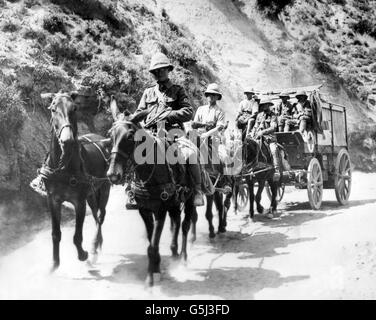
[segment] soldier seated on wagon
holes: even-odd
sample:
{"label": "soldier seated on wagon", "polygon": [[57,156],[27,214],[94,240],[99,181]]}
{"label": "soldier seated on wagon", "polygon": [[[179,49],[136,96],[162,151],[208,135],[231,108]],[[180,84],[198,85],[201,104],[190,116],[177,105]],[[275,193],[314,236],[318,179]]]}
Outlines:
{"label": "soldier seated on wagon", "polygon": [[280,104],[277,106],[276,110],[276,114],[278,118],[278,131],[281,132],[289,132],[293,127],[295,123],[293,119],[293,117],[296,112],[296,107],[289,102],[290,97],[288,93],[286,92],[282,92],[279,96],[282,100]]}
{"label": "soldier seated on wagon", "polygon": [[276,130],[277,132],[278,124],[277,117],[271,109],[273,105],[270,99],[260,100],[259,108],[259,112],[254,126],[252,131],[250,135],[255,139],[260,141],[260,143],[264,142],[269,145],[271,155],[273,159],[273,163],[275,171],[274,179],[278,181],[281,176],[281,169],[280,160],[284,155],[280,152],[280,148],[278,146],[275,134]]}
{"label": "soldier seated on wagon", "polygon": [[295,96],[298,101],[295,105],[296,111],[293,117],[295,121],[295,125],[297,126],[299,131],[303,134],[312,126],[312,107],[307,94],[305,91],[299,91]]}

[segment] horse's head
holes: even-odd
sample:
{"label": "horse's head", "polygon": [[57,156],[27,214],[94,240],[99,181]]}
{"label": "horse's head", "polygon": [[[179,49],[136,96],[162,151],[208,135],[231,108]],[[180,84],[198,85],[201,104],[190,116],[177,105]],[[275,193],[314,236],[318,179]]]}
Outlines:
{"label": "horse's head", "polygon": [[77,137],[77,123],[76,110],[75,99],[78,97],[76,92],[67,93],[59,92],[57,93],[53,93],[41,94],[42,98],[47,99],[53,99],[48,108],[51,112],[51,122],[55,135],[61,146],[63,152],[67,151],[76,139]]}
{"label": "horse's head", "polygon": [[117,184],[121,183],[123,179],[125,171],[134,164],[135,135],[140,126],[136,120],[130,118],[119,111],[116,101],[112,97],[111,102],[111,110],[114,121],[113,125],[109,132],[112,143],[112,147],[110,165],[107,174],[112,183]]}

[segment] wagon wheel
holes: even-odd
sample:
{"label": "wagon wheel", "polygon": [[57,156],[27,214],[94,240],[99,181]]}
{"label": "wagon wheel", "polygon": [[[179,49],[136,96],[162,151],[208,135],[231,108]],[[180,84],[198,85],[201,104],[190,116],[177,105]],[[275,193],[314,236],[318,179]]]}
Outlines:
{"label": "wagon wheel", "polygon": [[[282,183],[278,185],[277,193],[277,197],[276,200],[278,204],[283,198],[285,190],[285,184]],[[270,187],[267,181],[265,185],[266,189],[266,192],[268,197],[270,201],[272,200],[272,196]]]}
{"label": "wagon wheel", "polygon": [[323,187],[323,177],[321,167],[319,162],[316,158],[312,158],[310,162],[308,167],[307,180],[307,189],[309,201],[312,209],[316,210],[320,209],[322,203]]}
{"label": "wagon wheel", "polygon": [[246,184],[240,184],[239,186],[239,190],[238,195],[236,200],[238,205],[238,210],[242,211],[243,210],[245,209],[248,203],[249,199],[249,192],[248,185]]}
{"label": "wagon wheel", "polygon": [[351,183],[352,175],[351,164],[349,154],[346,149],[341,149],[336,159],[335,172],[335,177],[334,182],[336,198],[341,205],[344,205],[348,203],[349,196],[351,191]]}

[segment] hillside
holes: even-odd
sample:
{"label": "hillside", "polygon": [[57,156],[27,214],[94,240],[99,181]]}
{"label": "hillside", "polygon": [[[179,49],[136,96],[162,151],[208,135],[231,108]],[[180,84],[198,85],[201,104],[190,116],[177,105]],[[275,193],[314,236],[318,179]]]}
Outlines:
{"label": "hillside", "polygon": [[[49,137],[49,116],[45,104],[40,98],[40,92],[77,89],[84,94],[81,107],[80,132],[94,131],[104,134],[112,121],[107,110],[109,96],[114,93],[123,109],[134,110],[144,88],[153,82],[147,70],[151,55],[157,50],[163,50],[175,64],[174,80],[187,88],[192,104],[196,107],[203,103],[203,90],[210,81],[219,81],[225,97],[221,102],[230,120],[235,118],[235,111],[244,87],[252,86],[259,90],[324,83],[324,90],[331,99],[348,106],[353,161],[358,169],[375,170],[376,146],[374,142],[376,113],[376,100],[374,96],[376,67],[373,57],[376,51],[375,1],[331,0],[312,1],[229,0],[128,0],[124,1],[106,0],[0,0],[0,188],[2,192],[2,203],[11,198],[19,204],[20,213],[30,201],[44,207],[44,202],[29,190],[28,185],[46,154]],[[0,213],[10,211],[9,207],[0,207]]]}

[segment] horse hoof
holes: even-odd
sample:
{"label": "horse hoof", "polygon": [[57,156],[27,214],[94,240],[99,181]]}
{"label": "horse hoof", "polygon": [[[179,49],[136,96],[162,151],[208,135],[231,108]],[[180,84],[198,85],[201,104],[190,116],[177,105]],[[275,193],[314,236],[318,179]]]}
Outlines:
{"label": "horse hoof", "polygon": [[269,219],[273,219],[274,217],[273,213],[269,213],[265,216]]}
{"label": "horse hoof", "polygon": [[152,288],[154,284],[153,276],[149,275],[148,275],[145,281],[145,287],[148,288]]}
{"label": "horse hoof", "polygon": [[260,208],[257,208],[258,213],[260,214],[264,214],[265,213],[265,209],[262,207],[258,207]]}
{"label": "horse hoof", "polygon": [[94,265],[95,264],[97,263],[98,259],[98,254],[99,253],[95,252],[91,254],[91,258],[89,262]]}
{"label": "horse hoof", "polygon": [[161,273],[154,273],[153,276],[154,284],[158,285],[161,281],[162,279]]}
{"label": "horse hoof", "polygon": [[224,227],[222,227],[218,229],[218,234],[225,233],[226,233],[226,228]]}
{"label": "horse hoof", "polygon": [[84,251],[80,254],[79,253],[78,259],[81,261],[86,261],[88,258],[88,252]]}
{"label": "horse hoof", "polygon": [[215,238],[215,236],[216,236],[214,232],[210,232],[209,235],[210,240],[211,239]]}
{"label": "horse hoof", "polygon": [[176,252],[172,253],[172,256],[171,256],[173,260],[178,260],[179,258],[179,254]]}
{"label": "horse hoof", "polygon": [[51,268],[50,267],[50,272],[51,274],[55,272],[59,267],[60,263],[58,262],[54,262]]}

